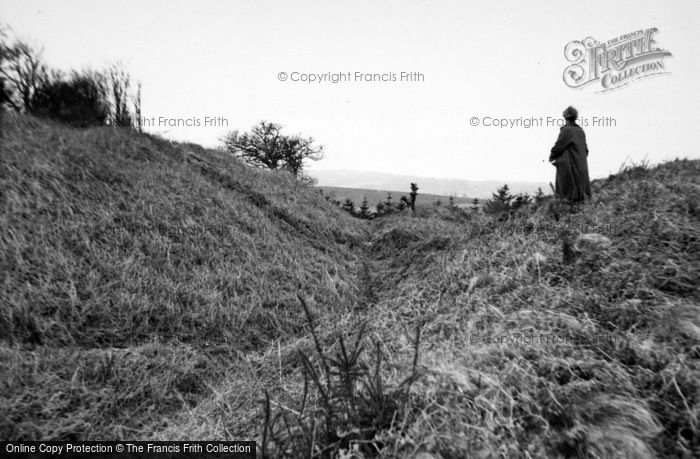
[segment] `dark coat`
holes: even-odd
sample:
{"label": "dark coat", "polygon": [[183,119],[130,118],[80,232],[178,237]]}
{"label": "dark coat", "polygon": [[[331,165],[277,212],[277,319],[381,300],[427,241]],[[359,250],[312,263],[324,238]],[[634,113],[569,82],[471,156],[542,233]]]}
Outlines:
{"label": "dark coat", "polygon": [[549,161],[553,163],[557,169],[555,191],[557,195],[572,202],[579,202],[591,197],[591,189],[587,163],[588,149],[584,131],[578,124],[566,122],[568,123],[561,127],[559,136],[551,151]]}

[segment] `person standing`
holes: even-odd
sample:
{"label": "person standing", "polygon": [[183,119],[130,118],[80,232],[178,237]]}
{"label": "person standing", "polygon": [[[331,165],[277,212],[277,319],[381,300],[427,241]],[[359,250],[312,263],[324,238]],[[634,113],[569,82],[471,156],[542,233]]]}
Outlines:
{"label": "person standing", "polygon": [[563,113],[566,124],[560,128],[559,136],[555,144],[552,148],[549,160],[556,168],[555,194],[571,203],[579,203],[592,196],[587,162],[588,150],[584,131],[576,122],[579,114],[574,107],[568,106]]}

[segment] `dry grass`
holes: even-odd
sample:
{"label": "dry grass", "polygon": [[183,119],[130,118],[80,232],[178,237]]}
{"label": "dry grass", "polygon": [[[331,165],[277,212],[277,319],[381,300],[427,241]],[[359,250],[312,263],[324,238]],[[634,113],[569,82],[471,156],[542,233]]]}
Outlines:
{"label": "dry grass", "polygon": [[[374,281],[382,284],[374,289],[382,293],[373,313],[375,326],[385,336],[402,336],[406,327],[425,322],[422,361],[425,377],[417,382],[425,403],[409,433],[397,438],[389,455],[404,457],[426,451],[441,457],[545,456],[564,457],[697,457],[700,453],[698,418],[700,414],[700,298],[699,209],[700,161],[674,161],[655,168],[633,167],[596,184],[594,199],[576,214],[561,212],[555,221],[550,201],[537,210],[520,213],[499,227],[486,217],[476,215],[471,222],[457,224],[439,215],[401,217],[378,224],[373,246],[379,252],[397,250],[396,257],[378,257],[384,268]],[[561,229],[572,233],[597,226],[612,240],[611,247],[577,255],[571,264],[562,263]],[[535,234],[507,234],[530,223],[536,228],[551,225],[549,232]],[[405,339],[395,338],[394,347],[400,361],[407,361]],[[487,344],[485,335],[497,338]]]}
{"label": "dry grass", "polygon": [[[512,215],[506,223],[444,207],[395,214],[369,222],[354,220],[287,176],[250,170],[220,153],[109,129],[74,131],[15,116],[3,148],[2,276],[0,438],[257,439],[259,446],[264,436],[265,392],[269,393],[270,416],[288,423],[268,445],[273,454],[359,457],[376,455],[392,457],[700,457],[700,254],[700,161],[677,160],[652,168],[635,164],[594,185],[594,199],[574,214],[550,201]],[[341,397],[329,408],[341,417],[330,417],[321,392],[344,394],[348,376],[320,377],[305,405],[302,396],[314,370],[321,376],[328,356],[337,360],[364,321],[369,347],[352,365],[359,377],[352,401],[377,391],[366,386],[380,376],[383,395],[399,394],[415,365],[419,378],[410,384],[405,398],[367,408],[363,413],[381,413],[379,422],[338,407],[348,401]],[[129,232],[129,223],[174,226],[228,225],[225,234],[205,231],[195,237]],[[596,228],[611,240],[610,246],[578,253],[573,242],[580,228]],[[324,422],[336,427],[317,437],[309,428]],[[415,329],[422,328],[419,360],[415,362]],[[296,294],[309,299],[309,325]],[[109,234],[85,231],[99,225],[119,228]]]}
{"label": "dry grass", "polygon": [[[354,281],[356,256],[350,248],[365,236],[357,222],[288,175],[250,170],[224,154],[132,132],[105,128],[74,130],[11,114],[2,148],[2,214],[0,218],[2,291],[0,366],[2,373],[0,439],[147,438],[168,429],[180,415],[214,394],[211,386],[236,369],[250,388],[266,384],[252,363],[273,343],[290,343],[305,334],[296,295],[300,290],[329,306],[320,315],[340,315],[353,306],[357,293]],[[260,394],[252,394],[246,402],[249,408]]]}

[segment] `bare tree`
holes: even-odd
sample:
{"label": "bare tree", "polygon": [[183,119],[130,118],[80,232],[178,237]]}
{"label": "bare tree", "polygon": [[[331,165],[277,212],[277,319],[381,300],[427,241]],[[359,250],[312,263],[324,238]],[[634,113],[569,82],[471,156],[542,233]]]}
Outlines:
{"label": "bare tree", "polygon": [[244,162],[255,167],[264,168],[273,170],[280,169],[286,170],[301,178],[305,160],[309,159],[314,161],[319,160],[323,157],[323,146],[314,146],[314,139],[297,136],[289,136],[281,134],[282,126],[274,123],[262,121],[248,133],[241,133],[235,130],[223,138],[225,149]]}
{"label": "bare tree", "polygon": [[106,70],[107,90],[109,100],[111,107],[111,115],[110,124],[115,127],[127,127],[131,126],[131,113],[128,107],[130,94],[131,78],[129,74],[124,68],[122,64],[118,62],[109,66]]}
{"label": "bare tree", "polygon": [[0,64],[0,75],[5,81],[6,103],[17,111],[32,112],[32,100],[34,95],[49,78],[49,73],[41,58],[42,50],[37,50],[27,43],[18,40],[13,43],[9,43],[6,33],[0,44],[0,53],[2,57]]}
{"label": "bare tree", "polygon": [[139,132],[143,132],[142,120],[141,101],[141,97],[142,87],[141,82],[137,82],[137,91],[134,97],[132,97],[133,108],[133,112],[135,120],[134,124]]}
{"label": "bare tree", "polygon": [[[132,80],[130,75],[118,61],[101,71],[86,70],[79,73],[74,72],[69,76],[57,70],[49,69],[42,60],[42,50],[13,37],[9,28],[0,24],[0,91],[0,106],[6,105],[16,111],[54,118],[67,121],[93,125],[96,120],[118,127],[132,127],[132,114],[141,119],[141,84],[137,83],[136,95],[131,92]],[[67,119],[76,116],[75,121]]]}

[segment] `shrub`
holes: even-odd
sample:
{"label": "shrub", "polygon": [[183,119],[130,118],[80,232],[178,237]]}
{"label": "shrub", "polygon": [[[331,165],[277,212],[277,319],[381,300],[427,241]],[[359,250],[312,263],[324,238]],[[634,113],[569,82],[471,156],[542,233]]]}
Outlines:
{"label": "shrub", "polygon": [[76,73],[68,81],[57,79],[44,85],[36,93],[33,100],[33,111],[36,115],[57,120],[76,127],[84,127],[104,125],[109,115],[109,108],[105,98],[105,89],[97,76],[93,75]]}
{"label": "shrub", "polygon": [[369,204],[366,197],[365,198],[364,196],[359,209],[358,217],[365,219],[369,219],[373,216],[370,210]]}
{"label": "shrub", "polygon": [[344,210],[352,215],[355,215],[355,205],[353,201],[349,198],[346,198],[342,205],[343,210]]}
{"label": "shrub", "polygon": [[282,126],[271,122],[261,121],[258,125],[254,126],[249,133],[242,133],[236,130],[229,133],[222,140],[226,150],[245,163],[254,167],[273,170],[286,170],[299,177],[304,169],[306,160],[316,161],[322,159],[324,154],[323,146],[315,144],[313,137],[306,138],[296,135],[286,135],[281,133]]}
{"label": "shrub", "polygon": [[513,200],[511,206],[512,209],[515,210],[525,207],[529,205],[533,202],[531,197],[526,193],[521,193],[516,195]]}
{"label": "shrub", "polygon": [[508,212],[511,208],[511,203],[514,198],[510,193],[508,185],[504,184],[497,192],[492,194],[492,198],[486,202],[483,209],[485,213],[493,215]]}
{"label": "shrub", "polygon": [[479,200],[478,198],[474,198],[473,197],[471,210],[476,213],[478,213],[479,209]]}
{"label": "shrub", "polygon": [[[417,370],[420,328],[416,332],[411,374],[394,389],[388,388],[382,376],[383,353],[380,342],[374,342],[374,354],[369,365],[364,360],[366,323],[361,325],[352,346],[341,335],[338,339],[339,349],[331,356],[323,351],[319,338],[314,329],[314,321],[305,300],[299,295],[299,299],[305,311],[319,361],[314,363],[304,352],[299,351],[305,379],[301,405],[297,411],[282,408],[272,413],[269,392],[265,393],[265,416],[263,430],[262,457],[337,457],[343,451],[355,450],[365,457],[380,454],[383,444],[380,434],[390,429],[398,412],[408,413],[404,405],[409,400],[409,388],[419,377]],[[311,405],[312,391],[318,396],[319,403]]]}

